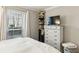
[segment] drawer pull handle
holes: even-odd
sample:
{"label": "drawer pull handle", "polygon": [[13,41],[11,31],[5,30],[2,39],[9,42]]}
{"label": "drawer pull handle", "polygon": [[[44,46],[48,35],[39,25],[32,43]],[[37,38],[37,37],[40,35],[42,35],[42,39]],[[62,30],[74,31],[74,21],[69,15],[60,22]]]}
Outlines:
{"label": "drawer pull handle", "polygon": [[55,48],[57,48],[56,46]]}
{"label": "drawer pull handle", "polygon": [[57,41],[57,39],[53,39],[56,41]]}
{"label": "drawer pull handle", "polygon": [[47,33],[46,35],[48,35]]}
{"label": "drawer pull handle", "polygon": [[48,40],[45,41],[48,42]]}
{"label": "drawer pull handle", "polygon": [[56,37],[57,37],[57,35],[53,35]]}
{"label": "drawer pull handle", "polygon": [[56,33],[57,33],[57,31],[53,31]]}
{"label": "drawer pull handle", "polygon": [[57,43],[54,43],[54,45],[57,45]]}

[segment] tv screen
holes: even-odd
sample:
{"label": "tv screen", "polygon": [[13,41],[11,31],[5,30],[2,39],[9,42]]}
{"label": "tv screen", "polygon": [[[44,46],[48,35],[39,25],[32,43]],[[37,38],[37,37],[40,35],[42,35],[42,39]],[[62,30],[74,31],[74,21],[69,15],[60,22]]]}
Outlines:
{"label": "tv screen", "polygon": [[60,25],[60,16],[53,16],[49,17],[48,21],[48,25]]}

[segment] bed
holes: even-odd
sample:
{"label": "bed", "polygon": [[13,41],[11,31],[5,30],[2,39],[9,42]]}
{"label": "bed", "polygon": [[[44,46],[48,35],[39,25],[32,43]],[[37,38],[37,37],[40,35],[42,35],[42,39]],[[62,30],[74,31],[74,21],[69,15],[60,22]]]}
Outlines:
{"label": "bed", "polygon": [[47,45],[49,44],[42,43],[31,38],[14,38],[16,39],[12,39],[0,41],[0,53],[60,53],[60,51],[51,46]]}

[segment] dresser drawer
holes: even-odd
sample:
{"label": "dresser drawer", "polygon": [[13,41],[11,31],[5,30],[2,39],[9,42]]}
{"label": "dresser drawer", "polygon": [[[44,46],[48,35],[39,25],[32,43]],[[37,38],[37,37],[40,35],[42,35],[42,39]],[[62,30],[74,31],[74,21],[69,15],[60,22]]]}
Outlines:
{"label": "dresser drawer", "polygon": [[60,26],[51,26],[50,29],[55,29],[59,30],[60,28]]}
{"label": "dresser drawer", "polygon": [[47,40],[47,44],[48,44],[59,50],[60,50],[60,44],[54,42],[50,40]]}
{"label": "dresser drawer", "polygon": [[52,27],[50,26],[44,26],[45,29],[50,29]]}
{"label": "dresser drawer", "polygon": [[46,29],[45,28],[45,33],[49,33],[50,35],[50,30]]}
{"label": "dresser drawer", "polygon": [[60,42],[60,38],[61,40],[60,36],[53,36],[52,34],[52,36],[49,34],[45,34],[45,39],[48,39],[54,42],[57,41],[55,42]]}
{"label": "dresser drawer", "polygon": [[49,39],[45,39],[45,43],[49,44],[49,45],[53,46],[53,42]]}
{"label": "dresser drawer", "polygon": [[[60,40],[60,36],[56,35],[48,35],[48,38],[49,36],[51,40],[57,40],[55,39]],[[47,36],[47,35],[46,34],[46,36]]]}
{"label": "dresser drawer", "polygon": [[51,30],[47,32],[50,32],[50,34],[60,34],[60,30]]}
{"label": "dresser drawer", "polygon": [[47,36],[45,36],[45,40],[48,40],[50,38]]}
{"label": "dresser drawer", "polygon": [[60,43],[60,39],[55,39],[57,38],[51,40],[56,43]]}
{"label": "dresser drawer", "polygon": [[47,39],[46,38],[45,43],[51,45],[50,42],[51,41]]}
{"label": "dresser drawer", "polygon": [[61,30],[54,30],[53,33],[58,33],[59,35],[60,31]]}
{"label": "dresser drawer", "polygon": [[54,42],[53,45],[56,49],[60,50],[60,44]]}
{"label": "dresser drawer", "polygon": [[62,27],[58,26],[50,25],[51,26],[45,25],[44,28],[47,29],[60,29]]}
{"label": "dresser drawer", "polygon": [[45,32],[49,31],[47,30],[49,29],[45,29]]}

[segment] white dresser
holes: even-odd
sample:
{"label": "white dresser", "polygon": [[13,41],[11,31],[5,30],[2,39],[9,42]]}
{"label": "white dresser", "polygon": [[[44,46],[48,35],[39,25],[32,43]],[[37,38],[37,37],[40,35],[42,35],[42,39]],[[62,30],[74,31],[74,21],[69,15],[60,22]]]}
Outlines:
{"label": "white dresser", "polygon": [[56,48],[61,51],[61,44],[63,41],[63,27],[55,25],[48,25],[50,26],[46,25],[44,26],[45,32],[45,43],[46,43]]}

